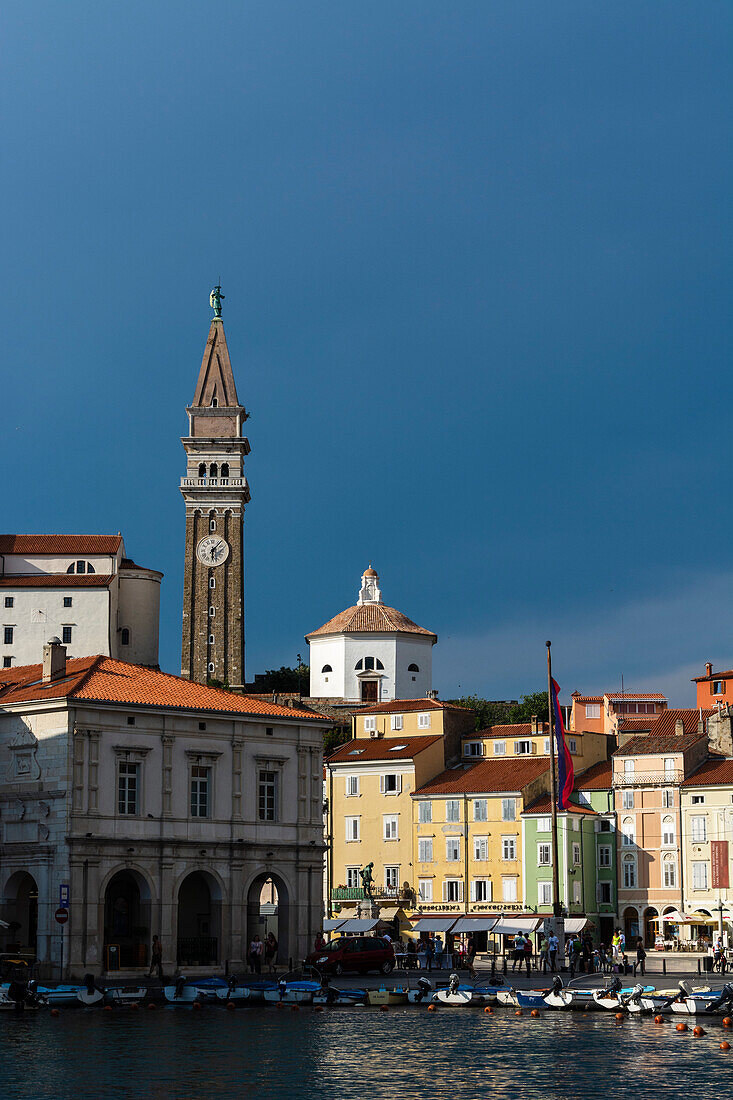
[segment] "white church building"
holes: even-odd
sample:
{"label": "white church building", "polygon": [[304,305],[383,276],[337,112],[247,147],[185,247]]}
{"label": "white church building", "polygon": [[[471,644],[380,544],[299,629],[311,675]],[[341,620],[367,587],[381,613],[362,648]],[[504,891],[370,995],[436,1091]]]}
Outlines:
{"label": "white church building", "polygon": [[437,641],[437,634],[419,626],[401,612],[383,603],[376,571],[370,566],[362,575],[358,601],[306,636],[310,649],[310,699],[340,699],[351,702],[377,702],[425,697],[432,689],[432,647]]}

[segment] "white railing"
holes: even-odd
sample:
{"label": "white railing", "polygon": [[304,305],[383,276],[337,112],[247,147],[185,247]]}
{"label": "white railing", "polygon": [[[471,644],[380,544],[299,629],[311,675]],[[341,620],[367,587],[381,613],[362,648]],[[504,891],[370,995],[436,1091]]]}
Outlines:
{"label": "white railing", "polygon": [[241,487],[246,484],[246,478],[221,478],[205,477],[191,478],[185,477],[181,479],[181,487]]}

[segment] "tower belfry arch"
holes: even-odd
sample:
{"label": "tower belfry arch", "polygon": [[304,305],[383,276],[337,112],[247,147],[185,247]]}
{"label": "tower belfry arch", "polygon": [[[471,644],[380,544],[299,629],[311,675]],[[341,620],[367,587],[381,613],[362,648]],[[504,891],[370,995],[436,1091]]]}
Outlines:
{"label": "tower belfry arch", "polygon": [[210,298],[214,311],[192,403],[186,408],[190,432],[181,439],[187,458],[187,468],[179,486],[186,505],[186,521],[181,676],[199,682],[216,681],[241,691],[244,683],[244,603],[243,526],[245,506],[251,500],[243,463],[251,448],[242,431],[248,415],[238,397],[221,314],[221,287],[216,287]]}

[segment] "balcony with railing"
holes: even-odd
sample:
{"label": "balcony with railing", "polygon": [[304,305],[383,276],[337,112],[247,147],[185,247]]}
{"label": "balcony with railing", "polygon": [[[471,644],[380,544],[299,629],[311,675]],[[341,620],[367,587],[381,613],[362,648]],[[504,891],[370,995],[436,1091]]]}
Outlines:
{"label": "balcony with railing", "polygon": [[[411,903],[415,896],[412,888],[399,887],[391,888],[376,888],[372,888],[372,896],[375,902],[391,901],[395,903]],[[341,886],[331,890],[331,901],[357,901],[364,900],[365,895],[363,887],[345,887]]]}
{"label": "balcony with railing", "polygon": [[182,487],[188,487],[192,488],[201,487],[247,487],[247,482],[246,478],[240,477],[230,477],[226,478],[218,477],[182,477],[180,483]]}
{"label": "balcony with railing", "polygon": [[680,769],[666,769],[649,772],[635,772],[631,773],[615,772],[613,779],[613,786],[617,788],[646,787],[657,787],[677,785],[684,779],[684,771]]}

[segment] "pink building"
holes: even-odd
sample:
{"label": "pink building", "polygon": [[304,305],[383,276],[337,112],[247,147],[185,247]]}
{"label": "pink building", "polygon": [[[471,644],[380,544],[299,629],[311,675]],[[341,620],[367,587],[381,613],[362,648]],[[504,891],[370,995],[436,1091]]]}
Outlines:
{"label": "pink building", "polygon": [[569,725],[570,730],[602,733],[619,743],[619,723],[626,720],[647,722],[656,720],[667,708],[667,698],[660,693],[607,692],[601,695],[586,696],[576,692],[572,695],[572,707]]}

